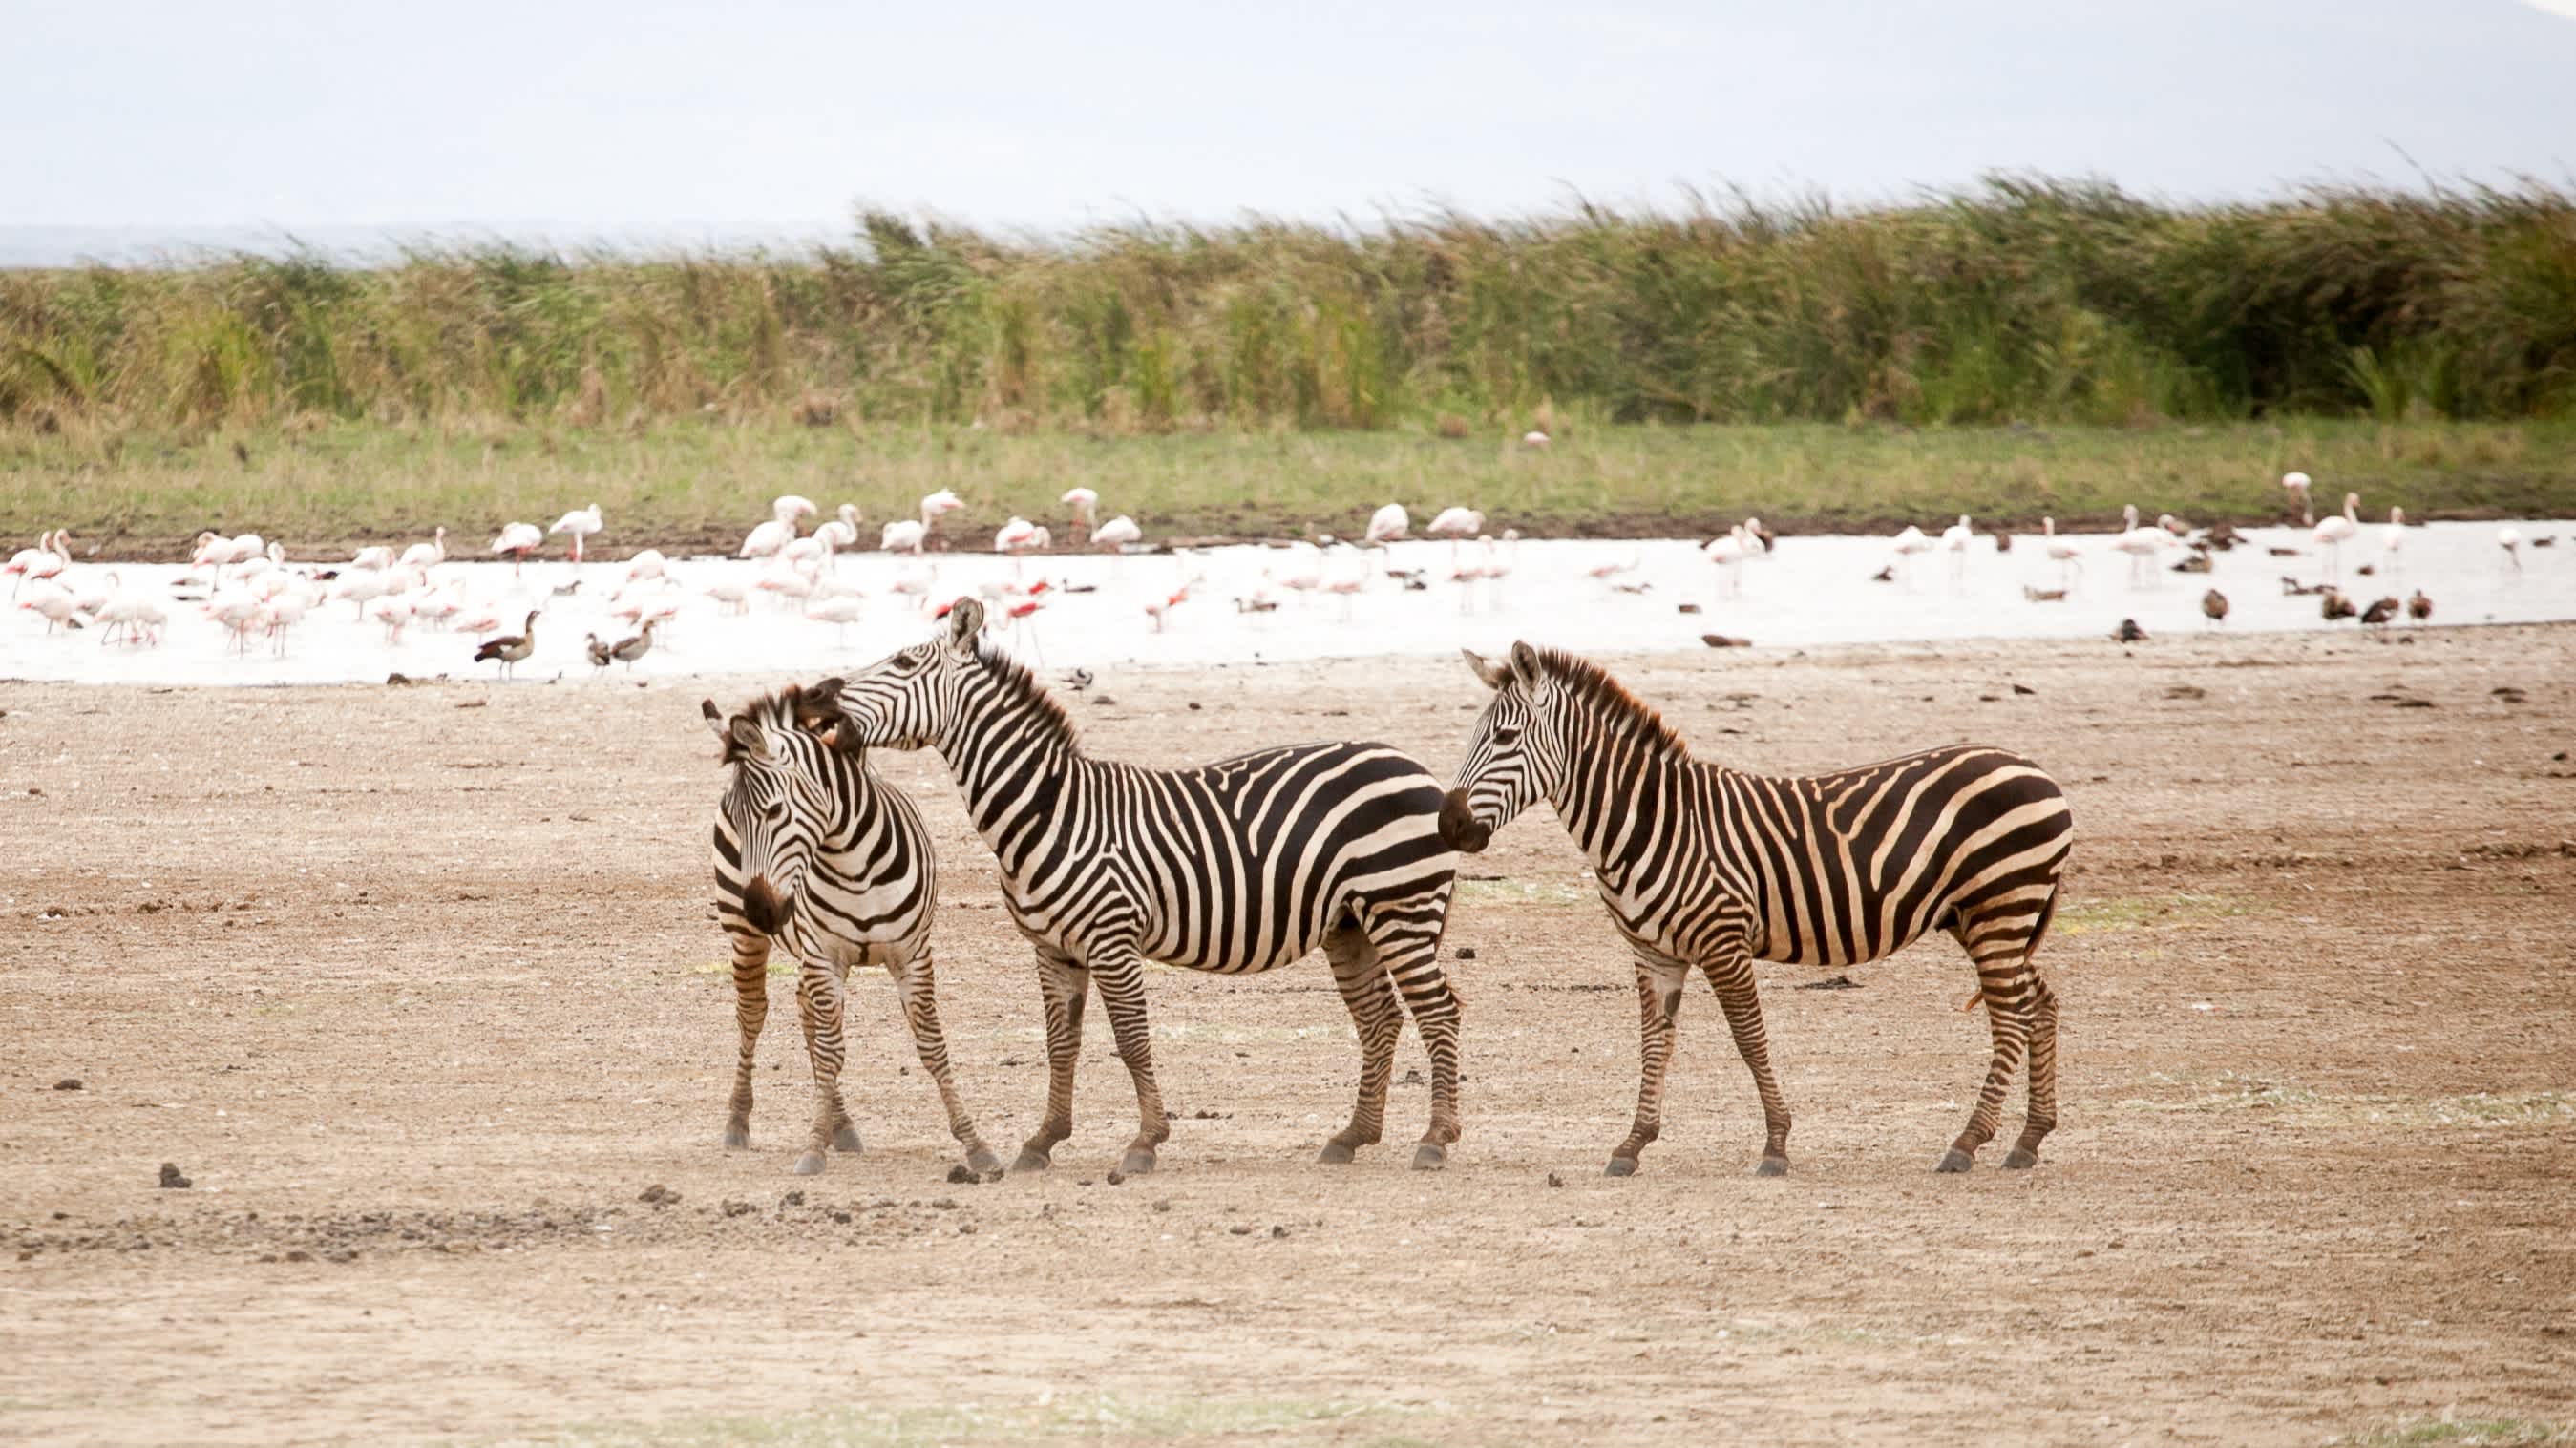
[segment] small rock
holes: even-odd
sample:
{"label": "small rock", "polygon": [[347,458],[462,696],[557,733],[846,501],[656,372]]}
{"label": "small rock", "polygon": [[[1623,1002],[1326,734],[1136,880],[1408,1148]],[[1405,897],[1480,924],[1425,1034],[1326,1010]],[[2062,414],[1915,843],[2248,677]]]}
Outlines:
{"label": "small rock", "polygon": [[1110,706],[1116,703],[1114,697],[1104,694],[1091,695],[1091,702],[1096,706]]}
{"label": "small rock", "polygon": [[1168,1213],[1172,1207],[1169,1199],[1158,1199],[1152,1205],[1152,1210],[1157,1213]]}
{"label": "small rock", "polygon": [[165,1189],[187,1189],[193,1185],[192,1180],[184,1175],[175,1163],[164,1162],[159,1169],[159,1186]]}
{"label": "small rock", "polygon": [[1476,948],[1471,946],[1460,946],[1453,951],[1453,958],[1461,960],[1472,960],[1477,958]]}
{"label": "small rock", "polygon": [[932,1208],[940,1210],[955,1210],[958,1204],[954,1198],[946,1197],[941,1197],[933,1200],[930,1204]]}
{"label": "small rock", "polygon": [[1564,1180],[1560,1173],[1552,1171],[1547,1174],[1547,1185],[1552,1188],[1563,1188]]}
{"label": "small rock", "polygon": [[1685,602],[1678,605],[1676,610],[1678,614],[1689,615],[1696,615],[1702,613],[1702,606],[1696,603]]}
{"label": "small rock", "polygon": [[852,1214],[846,1210],[835,1209],[830,1214],[831,1220],[838,1224],[849,1224],[852,1220]]}
{"label": "small rock", "polygon": [[302,1249],[293,1249],[284,1254],[283,1260],[290,1263],[300,1263],[313,1261],[310,1251]]}
{"label": "small rock", "polygon": [[799,1189],[789,1191],[782,1196],[780,1204],[781,1209],[803,1205],[806,1199],[805,1191]]}
{"label": "small rock", "polygon": [[1701,641],[1707,646],[1714,648],[1729,648],[1750,647],[1752,643],[1748,639],[1714,633],[1703,634]]}
{"label": "small rock", "polygon": [[658,1183],[649,1186],[639,1195],[638,1200],[646,1204],[658,1207],[666,1207],[675,1203],[680,1199],[679,1194]]}
{"label": "small rock", "polygon": [[1860,988],[1858,983],[1845,974],[1838,974],[1832,977],[1817,981],[1802,983],[1795,988],[1814,990],[1839,990]]}
{"label": "small rock", "polygon": [[977,1180],[976,1173],[963,1163],[950,1166],[945,1179],[952,1184],[972,1184]]}
{"label": "small rock", "polygon": [[750,1202],[729,1199],[722,1204],[723,1215],[729,1218],[743,1217],[752,1214],[756,1209]]}
{"label": "small rock", "polygon": [[1122,1185],[1127,1178],[1121,1170],[1112,1169],[1105,1176],[1106,1184],[1114,1186]]}
{"label": "small rock", "polygon": [[1252,1228],[1247,1224],[1236,1224],[1228,1228],[1230,1235],[1245,1236],[1250,1235]]}
{"label": "small rock", "polygon": [[1424,1079],[1419,1070],[1409,1068],[1406,1074],[1398,1084],[1405,1085],[1419,1085],[1424,1084]]}
{"label": "small rock", "polygon": [[2013,683],[2010,688],[2014,694],[2027,696],[2037,694],[2036,690],[2028,686],[2018,683]]}
{"label": "small rock", "polygon": [[1274,1224],[1270,1231],[1272,1239],[1283,1239],[1290,1235],[1289,1230],[1283,1225]]}
{"label": "small rock", "polygon": [[84,1089],[82,1080],[75,1078],[63,1078],[54,1083],[52,1090],[63,1092],[75,1092]]}
{"label": "small rock", "polygon": [[1190,701],[1187,705],[1188,710],[1192,712],[1200,712],[1203,706],[1197,701]]}

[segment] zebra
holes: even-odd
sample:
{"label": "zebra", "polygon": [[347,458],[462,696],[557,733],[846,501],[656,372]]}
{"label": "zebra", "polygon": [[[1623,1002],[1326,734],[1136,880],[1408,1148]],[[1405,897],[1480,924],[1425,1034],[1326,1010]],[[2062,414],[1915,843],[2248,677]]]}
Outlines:
{"label": "zebra", "polygon": [[1610,1157],[1608,1175],[1628,1176],[1660,1130],[1663,1088],[1683,988],[1694,965],[1709,979],[1762,1102],[1768,1134],[1757,1174],[1785,1174],[1789,1114],[1771,1070],[1752,962],[1834,966],[1876,961],[1937,927],[1955,936],[1973,960],[1992,1028],[1992,1061],[1967,1125],[1937,1164],[1941,1172],[1969,1171],[1978,1148],[1995,1134],[2005,1089],[2027,1050],[2029,1071],[2026,1125],[2003,1165],[2028,1168],[2055,1122],[2056,999],[2032,961],[2055,910],[2073,826],[2060,786],[2028,759],[2000,749],[1958,745],[1817,776],[1767,777],[1700,762],[1661,716],[1597,665],[1571,654],[1516,642],[1504,664],[1465,655],[1494,696],[1479,718],[1442,817],[1445,836],[1469,854],[1536,800],[1545,798],[1593,865],[1601,898],[1634,954],[1641,1023],[1641,1081],[1633,1129]]}
{"label": "zebra", "polygon": [[1079,745],[1071,719],[1028,670],[980,636],[985,610],[973,599],[957,600],[940,635],[888,657],[840,687],[841,728],[863,746],[938,749],[958,781],[973,823],[997,858],[1010,917],[1035,948],[1049,1055],[1048,1108],[1013,1169],[1043,1170],[1072,1127],[1072,1090],[1087,989],[1095,982],[1137,1093],[1141,1129],[1123,1153],[1122,1173],[1150,1172],[1168,1130],[1152,1063],[1142,973],[1147,960],[1223,974],[1269,971],[1323,948],[1363,1049],[1357,1102],[1349,1123],[1322,1147],[1321,1162],[1350,1163],[1356,1148],[1380,1141],[1392,1053],[1409,1010],[1432,1061],[1432,1118],[1412,1166],[1437,1170],[1461,1132],[1457,1104],[1459,1003],[1437,959],[1457,864],[1438,824],[1443,793],[1435,777],[1414,759],[1384,744],[1335,742],[1266,749],[1199,767],[1164,771],[1089,757]]}
{"label": "zebra", "polygon": [[852,964],[880,963],[894,981],[922,1063],[936,1085],[955,1136],[977,1174],[999,1174],[1000,1162],[981,1138],[955,1087],[936,1005],[930,928],[937,890],[931,841],[911,800],[882,782],[830,713],[828,701],[793,686],[759,698],[728,720],[711,699],[701,709],[732,773],[714,824],[712,846],[718,920],[730,939],[740,1045],[724,1140],[728,1148],[748,1147],[755,1047],[768,1010],[766,969],[774,939],[797,959],[800,1018],[820,1098],[808,1145],[793,1167],[798,1176],[820,1173],[827,1146],[855,1153],[862,1143],[839,1095],[845,972]]}

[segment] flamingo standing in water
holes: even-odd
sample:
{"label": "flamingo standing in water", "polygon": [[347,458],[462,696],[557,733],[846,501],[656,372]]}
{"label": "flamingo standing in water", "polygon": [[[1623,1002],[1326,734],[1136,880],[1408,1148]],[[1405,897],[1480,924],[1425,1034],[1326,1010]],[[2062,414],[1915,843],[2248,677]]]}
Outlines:
{"label": "flamingo standing in water", "polygon": [[944,488],[924,496],[920,501],[920,516],[926,538],[935,533],[937,519],[949,513],[961,510],[966,505],[953,491]]}
{"label": "flamingo standing in water", "polygon": [[2281,480],[2289,505],[2298,509],[2302,526],[2312,526],[2316,523],[2310,493],[2311,479],[2305,472],[2292,471],[2284,474]]}
{"label": "flamingo standing in water", "polygon": [[507,555],[512,558],[514,577],[518,576],[528,557],[542,548],[544,535],[532,524],[514,521],[505,524],[498,536],[492,542],[489,552],[495,555]]}
{"label": "flamingo standing in water", "polygon": [[1131,517],[1121,514],[1092,530],[1089,541],[1096,548],[1114,555],[1121,554],[1125,548],[1141,541],[1141,530]]}
{"label": "flamingo standing in water", "polygon": [[1898,568],[1906,587],[1910,588],[1910,560],[1912,556],[1930,550],[1934,545],[1919,527],[1909,524],[1894,537],[1893,544]]}
{"label": "flamingo standing in water", "polygon": [[1050,530],[1041,525],[1036,525],[1021,517],[1014,516],[995,534],[994,551],[1009,555],[1013,560],[1015,578],[1020,574],[1024,555],[1031,551],[1042,550],[1051,544]]}
{"label": "flamingo standing in water", "polygon": [[600,506],[594,502],[584,509],[565,514],[548,529],[549,534],[564,533],[571,536],[572,561],[576,566],[583,561],[586,539],[602,530],[603,520]]}
{"label": "flamingo standing in water", "polygon": [[2113,540],[2111,547],[2131,557],[2131,581],[2133,588],[2153,583],[2152,560],[2161,550],[2174,544],[2175,539],[2169,531],[2159,526],[2141,526],[2136,505],[2124,505],[2124,528]]}
{"label": "flamingo standing in water", "polygon": [[1703,555],[1719,569],[1720,597],[1741,597],[1740,565],[1750,558],[1758,544],[1752,543],[1742,524],[1737,524],[1725,535],[1713,540],[1702,548]]}
{"label": "flamingo standing in water", "polygon": [[2053,517],[2043,517],[2044,551],[2049,558],[2060,566],[2060,588],[2071,586],[2072,574],[2081,571],[2081,550],[2056,535]]}
{"label": "flamingo standing in water", "polygon": [[798,538],[797,521],[801,515],[796,505],[801,504],[809,511],[812,505],[801,498],[784,496],[774,501],[772,518],[751,530],[742,541],[736,556],[743,559],[775,557]]}
{"label": "flamingo standing in water", "polygon": [[2511,566],[2512,571],[2518,574],[2523,569],[2518,556],[2523,539],[2518,529],[2506,525],[2498,530],[2497,541]]}
{"label": "flamingo standing in water", "polygon": [[404,566],[416,568],[424,572],[445,562],[448,556],[444,541],[446,531],[442,525],[434,529],[432,542],[411,545],[401,556],[400,561]]}
{"label": "flamingo standing in water", "polygon": [[1970,515],[1961,514],[1955,524],[1945,529],[1940,539],[1940,547],[1951,555],[1951,571],[1954,590],[1964,587],[1967,552],[1973,539]]}
{"label": "flamingo standing in water", "polygon": [[2393,577],[2401,572],[2405,522],[2402,507],[2391,506],[2388,524],[2382,530],[2383,569]]}
{"label": "flamingo standing in water", "polygon": [[2319,521],[2314,527],[2311,538],[2320,546],[2328,550],[2330,557],[2329,576],[2340,576],[2340,546],[2358,533],[2358,493],[2347,492],[2343,514]]}
{"label": "flamingo standing in water", "polygon": [[1060,503],[1070,509],[1068,532],[1070,540],[1076,547],[1091,541],[1099,494],[1091,488],[1079,486],[1068,490],[1060,497]]}
{"label": "flamingo standing in water", "polygon": [[1461,506],[1452,506],[1442,510],[1427,527],[1426,532],[1432,536],[1449,538],[1451,544],[1453,564],[1457,561],[1461,539],[1481,535],[1484,524],[1484,516],[1482,512]]}

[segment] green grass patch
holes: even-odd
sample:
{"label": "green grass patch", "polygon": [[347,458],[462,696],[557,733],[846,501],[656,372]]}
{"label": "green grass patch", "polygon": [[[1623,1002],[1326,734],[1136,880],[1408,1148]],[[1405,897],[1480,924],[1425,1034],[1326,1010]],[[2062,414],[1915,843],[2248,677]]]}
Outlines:
{"label": "green grass patch", "polygon": [[1363,1425],[1383,1419],[1391,1426],[1421,1411],[1382,1404],[1266,1399],[1150,1402],[1102,1396],[1012,1406],[903,1409],[840,1409],[803,1413],[698,1418],[643,1425],[585,1425],[497,1441],[502,1443],[563,1445],[567,1448],[713,1448],[717,1445],[761,1445],[765,1448],[922,1448],[946,1444],[1039,1442],[1174,1443],[1215,1442],[1256,1435],[1266,1442],[1398,1443],[1402,1439],[1354,1436]]}
{"label": "green grass patch", "polygon": [[2359,1448],[2416,1448],[2420,1445],[2457,1445],[2461,1448],[2534,1448],[2538,1445],[2576,1443],[2576,1428],[2537,1420],[2506,1418],[2461,1418],[2443,1417],[2373,1431],[2356,1437],[2326,1440]]}
{"label": "green grass patch", "polygon": [[2172,927],[2194,926],[2251,913],[2254,907],[2240,898],[2213,894],[2177,893],[2173,895],[2117,897],[2086,900],[2059,910],[2051,925],[2051,932],[2071,936]]}
{"label": "green grass patch", "polygon": [[1491,439],[1452,441],[1420,429],[1317,433],[1213,433],[1108,438],[919,426],[816,430],[763,422],[665,421],[634,431],[509,422],[474,425],[336,423],[297,433],[253,426],[195,436],[0,429],[0,540],[68,526],[79,550],[103,544],[111,555],[168,555],[202,530],[253,531],[323,555],[347,543],[422,536],[444,524],[459,556],[480,556],[506,520],[547,523],[593,501],[607,518],[601,552],[733,546],[782,491],[858,505],[871,524],[913,515],[922,494],[951,487],[969,506],[942,524],[944,535],[979,550],[1008,515],[1064,523],[1057,497],[1076,484],[1099,491],[1104,514],[1133,514],[1151,537],[1355,535],[1378,504],[1403,500],[1422,524],[1436,508],[1466,502],[1530,536],[1684,536],[1716,531],[1749,514],[1792,531],[1878,530],[1972,514],[1982,522],[2033,530],[2044,513],[2066,528],[2114,526],[2124,502],[2201,521],[2274,521],[2285,469],[2314,473],[2321,510],[2348,486],[2373,510],[2399,503],[2414,518],[2576,514],[2576,423],[2296,421],[2196,427],[2004,429],[1815,424],[1598,427],[1570,433],[1542,452]]}

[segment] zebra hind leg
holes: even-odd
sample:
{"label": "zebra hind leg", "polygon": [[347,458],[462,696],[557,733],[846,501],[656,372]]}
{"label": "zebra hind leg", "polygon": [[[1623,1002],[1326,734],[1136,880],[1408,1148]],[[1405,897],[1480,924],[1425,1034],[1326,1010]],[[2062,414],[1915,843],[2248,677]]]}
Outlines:
{"label": "zebra hind leg", "polygon": [[1966,1126],[1937,1163],[1937,1172],[1962,1173],[1972,1169],[1976,1152],[1997,1133],[2002,1103],[2012,1079],[2030,1053],[2036,1023],[2046,1015],[2051,1079],[2045,1091],[2034,1086],[2032,1126],[2007,1161],[2014,1167],[2035,1164],[2038,1141],[2053,1124],[2054,1003],[2031,963],[2046,896],[2034,899],[2007,898],[1961,914],[1952,932],[1965,946],[1978,973],[1981,999],[1988,1012],[1992,1043],[1989,1068]]}
{"label": "zebra hind leg", "polygon": [[1038,968],[1049,1059],[1049,1086],[1046,1110],[1038,1129],[1025,1142],[1011,1169],[1016,1172],[1043,1171],[1051,1166],[1051,1150],[1071,1134],[1074,1075],[1081,1043],[1085,1002],[1089,988],[1089,972],[1065,955],[1043,947],[1038,951]]}
{"label": "zebra hind leg", "polygon": [[1604,1174],[1621,1178],[1636,1173],[1643,1148],[1659,1137],[1666,1073],[1675,1042],[1677,1014],[1688,969],[1670,959],[1651,959],[1641,951],[1636,957],[1635,974],[1640,1016],[1641,1067],[1636,1113],[1629,1136],[1615,1148]]}
{"label": "zebra hind leg", "polygon": [[723,1146],[734,1150],[749,1147],[748,1125],[754,1099],[753,1082],[757,1042],[765,1023],[768,1006],[766,968],[771,949],[769,938],[729,919],[728,930],[733,950],[732,972],[737,995],[737,1021],[740,1041],[736,1075],[723,1136]]}
{"label": "zebra hind leg", "polygon": [[1367,929],[1372,946],[1421,1037],[1432,1066],[1431,1120],[1411,1163],[1416,1170],[1438,1170],[1445,1166],[1449,1148],[1462,1134],[1458,1094],[1460,1003],[1437,958],[1450,894],[1445,882],[1433,895],[1371,910]]}
{"label": "zebra hind leg", "polygon": [[1363,1055],[1356,1105],[1350,1123],[1327,1142],[1317,1159],[1326,1165],[1352,1162],[1356,1148],[1377,1144],[1382,1138],[1385,1100],[1395,1046],[1402,1031],[1403,1011],[1391,982],[1369,939],[1357,926],[1345,925],[1326,935],[1325,948],[1337,986],[1352,1017]]}
{"label": "zebra hind leg", "polygon": [[835,1145],[846,1151],[859,1150],[859,1140],[841,1099],[838,1082],[845,1051],[843,1031],[844,1003],[840,976],[831,964],[806,961],[801,964],[799,980],[800,1013],[818,1096],[816,1112],[806,1149],[793,1166],[794,1175],[816,1175],[824,1171],[825,1151]]}
{"label": "zebra hind leg", "polygon": [[935,973],[931,951],[925,940],[909,951],[898,949],[885,952],[884,966],[895,984],[918,1057],[936,1085],[954,1138],[966,1149],[968,1167],[982,1177],[997,1178],[1002,1173],[999,1160],[982,1138],[970,1113],[965,1108],[954,1081],[935,998]]}

